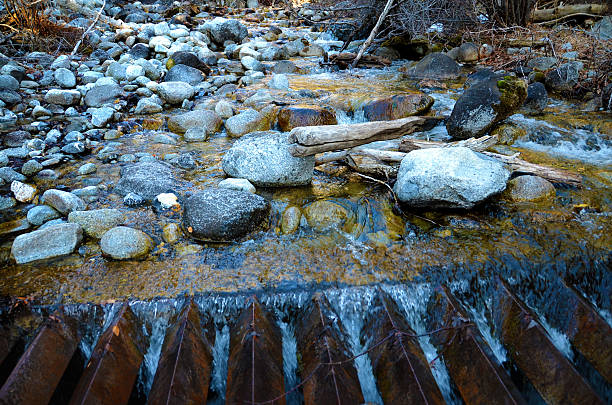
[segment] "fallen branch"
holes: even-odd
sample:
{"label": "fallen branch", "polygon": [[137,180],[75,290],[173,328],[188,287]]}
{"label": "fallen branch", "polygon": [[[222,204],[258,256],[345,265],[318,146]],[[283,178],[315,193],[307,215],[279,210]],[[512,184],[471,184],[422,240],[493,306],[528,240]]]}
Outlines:
{"label": "fallen branch", "polygon": [[[347,52],[337,54],[329,56],[329,62],[326,62],[327,65],[337,65],[341,69],[346,69],[356,60],[357,56],[356,54]],[[391,65],[391,61],[385,58],[380,57],[375,55],[363,55],[359,61],[359,66],[366,67],[382,67]]]}
{"label": "fallen branch", "polygon": [[536,23],[562,19],[574,15],[590,15],[601,16],[605,14],[608,8],[606,4],[574,4],[572,5],[564,5],[549,9],[538,10],[534,10],[531,15],[531,21]]}
{"label": "fallen branch", "polygon": [[399,152],[409,152],[413,150],[429,148],[452,147],[463,146],[478,152],[483,151],[498,143],[498,137],[495,135],[486,135],[479,138],[471,138],[464,140],[447,143],[443,142],[419,140],[407,138],[402,140],[399,147]]}
{"label": "fallen branch", "polygon": [[528,162],[518,158],[516,155],[510,156],[503,155],[491,152],[481,152],[484,154],[499,160],[508,165],[509,165],[513,173],[528,174],[538,176],[555,183],[559,183],[568,184],[574,186],[580,186],[582,182],[582,177],[570,172]]}
{"label": "fallen branch", "polygon": [[380,15],[376,24],[370,33],[366,40],[361,46],[357,55],[350,66],[354,69],[358,64],[365,51],[370,45],[373,40],[376,36],[381,25],[383,21],[386,17],[392,6],[393,0],[387,0],[385,7]]}
{"label": "fallen branch", "polygon": [[95,18],[87,29],[83,34],[81,38],[76,44],[70,55],[71,57],[75,55],[87,35],[92,29],[100,18],[102,13],[103,12],[106,5],[106,0],[104,0],[104,1],[97,14]]}

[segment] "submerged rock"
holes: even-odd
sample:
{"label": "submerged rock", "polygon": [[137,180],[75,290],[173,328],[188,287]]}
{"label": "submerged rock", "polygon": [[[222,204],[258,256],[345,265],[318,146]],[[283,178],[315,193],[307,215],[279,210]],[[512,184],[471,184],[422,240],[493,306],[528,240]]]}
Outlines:
{"label": "submerged rock", "polygon": [[452,147],[450,148],[436,148],[415,150],[411,152],[402,160],[394,190],[399,200],[411,206],[433,208],[471,208],[478,203],[504,190],[510,173],[501,162],[464,147]]}
{"label": "submerged rock", "polygon": [[531,175],[521,175],[509,181],[507,189],[504,194],[509,200],[516,202],[534,202],[549,199],[555,196],[556,192],[554,186],[548,181],[540,177]]}
{"label": "submerged rock", "polygon": [[336,228],[346,232],[350,232],[355,220],[353,212],[337,202],[332,200],[318,200],[307,206],[303,210],[303,214],[307,221],[310,227],[317,231],[323,231],[332,228]]}
{"label": "submerged rock", "polygon": [[82,240],[83,234],[82,228],[77,224],[68,224],[64,223],[51,226],[18,236],[12,244],[11,253],[18,264],[22,264],[40,260],[53,258],[67,255],[73,252]]}
{"label": "submerged rock", "polygon": [[434,103],[434,99],[430,96],[423,93],[417,93],[413,94],[404,94],[371,101],[365,104],[363,108],[365,118],[370,121],[380,121],[393,120],[426,113]]}
{"label": "submerged rock", "polygon": [[257,229],[268,216],[270,208],[269,203],[263,198],[257,195],[242,191],[228,189],[206,188],[187,198],[184,205],[183,226],[185,233],[194,239],[202,241],[214,241],[219,242],[230,241],[240,238]]}
{"label": "submerged rock", "polygon": [[141,162],[122,168],[121,177],[114,190],[118,194],[124,196],[130,193],[136,194],[149,201],[153,200],[158,194],[164,193],[177,187],[178,183],[175,179],[170,166],[159,162]]}
{"label": "submerged rock", "polygon": [[264,115],[253,109],[248,109],[227,119],[225,126],[228,136],[233,137],[240,137],[251,132],[264,130],[269,128],[268,123]]}
{"label": "submerged rock", "polygon": [[182,134],[193,128],[201,128],[209,135],[218,132],[221,128],[223,122],[220,116],[215,111],[202,109],[200,110],[194,110],[183,114],[172,116],[168,121],[168,129],[176,133]]}
{"label": "submerged rock", "polygon": [[223,158],[222,165],[224,171],[229,177],[244,178],[257,186],[272,187],[305,185],[311,183],[314,169],[314,156],[302,157],[295,157],[291,155],[288,134],[271,131],[253,133],[240,139],[228,150]]}
{"label": "submerged rock", "polygon": [[293,105],[281,109],[278,114],[278,122],[282,131],[287,132],[291,131],[293,128],[303,126],[330,125],[338,124],[334,111],[332,109],[318,106],[304,105]]}
{"label": "submerged rock", "polygon": [[148,254],[153,245],[152,239],[145,233],[139,230],[123,226],[119,226],[111,229],[104,233],[100,241],[100,246],[103,254],[117,260],[137,259],[142,258]]}
{"label": "submerged rock", "polygon": [[515,77],[507,76],[500,80],[489,80],[480,82],[468,88],[462,95],[456,103],[446,125],[449,135],[458,139],[467,139],[471,137],[478,137],[484,135],[497,123],[514,114],[521,107],[527,96],[527,87],[524,81]]}
{"label": "submerged rock", "polygon": [[88,236],[99,239],[103,236],[105,232],[114,227],[123,223],[125,220],[123,213],[116,209],[96,209],[98,210],[82,211],[73,211],[68,216],[68,221],[72,223],[76,223],[80,225]]}

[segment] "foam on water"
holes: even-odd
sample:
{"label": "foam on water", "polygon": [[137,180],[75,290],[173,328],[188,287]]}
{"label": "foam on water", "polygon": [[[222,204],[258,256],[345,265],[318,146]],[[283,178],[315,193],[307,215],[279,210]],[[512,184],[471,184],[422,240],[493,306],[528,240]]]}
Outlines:
{"label": "foam on water", "polygon": [[569,339],[566,334],[563,333],[549,324],[544,314],[539,311],[535,311],[541,324],[546,331],[551,341],[556,348],[567,358],[571,361],[574,361],[574,356]]}
{"label": "foam on water", "polygon": [[343,110],[339,109],[336,110],[335,113],[338,124],[353,124],[367,122],[367,120],[365,117],[363,109],[360,108],[350,114]]}
{"label": "foam on water", "polygon": [[229,325],[225,325],[221,328],[216,330],[215,344],[214,344],[212,352],[213,356],[213,365],[210,389],[218,395],[210,401],[207,402],[215,405],[224,403],[226,391],[226,382],[228,371],[228,365],[230,337]]}
{"label": "foam on water", "polygon": [[470,312],[475,323],[483,338],[488,345],[501,365],[507,361],[507,353],[501,342],[497,339],[493,337],[493,334],[484,312],[484,308],[479,311],[473,308],[469,308]]}

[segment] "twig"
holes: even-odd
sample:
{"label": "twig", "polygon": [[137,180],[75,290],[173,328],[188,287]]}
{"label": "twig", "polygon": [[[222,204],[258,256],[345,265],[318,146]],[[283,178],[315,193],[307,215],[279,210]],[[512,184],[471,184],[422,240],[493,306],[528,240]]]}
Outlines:
{"label": "twig", "polygon": [[83,34],[80,40],[78,41],[70,55],[71,57],[75,55],[78,50],[78,49],[84,40],[87,35],[95,25],[100,18],[102,13],[104,10],[106,4],[106,0],[103,3],[95,18],[87,29]]}
{"label": "twig", "polygon": [[376,24],[372,30],[369,36],[366,40],[361,46],[359,51],[357,55],[353,61],[350,67],[355,68],[358,64],[360,59],[365,51],[370,45],[372,41],[376,36],[381,25],[390,10],[394,0],[387,0],[385,7],[380,15]]}

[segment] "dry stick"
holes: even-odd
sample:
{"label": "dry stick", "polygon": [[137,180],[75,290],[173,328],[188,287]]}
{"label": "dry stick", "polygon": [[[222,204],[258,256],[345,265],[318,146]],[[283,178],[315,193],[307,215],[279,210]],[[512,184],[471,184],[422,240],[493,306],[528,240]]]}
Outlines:
{"label": "dry stick", "polygon": [[104,0],[104,1],[94,20],[91,24],[83,34],[80,40],[78,41],[70,55],[71,57],[75,55],[78,50],[78,49],[84,40],[87,35],[92,29],[100,18],[106,4],[106,0]]}
{"label": "dry stick", "polygon": [[385,7],[380,16],[376,24],[372,30],[369,36],[366,40],[362,45],[357,55],[351,65],[352,68],[355,68],[358,64],[364,52],[368,48],[375,37],[383,21],[387,15],[391,8],[393,0],[387,0]]}

